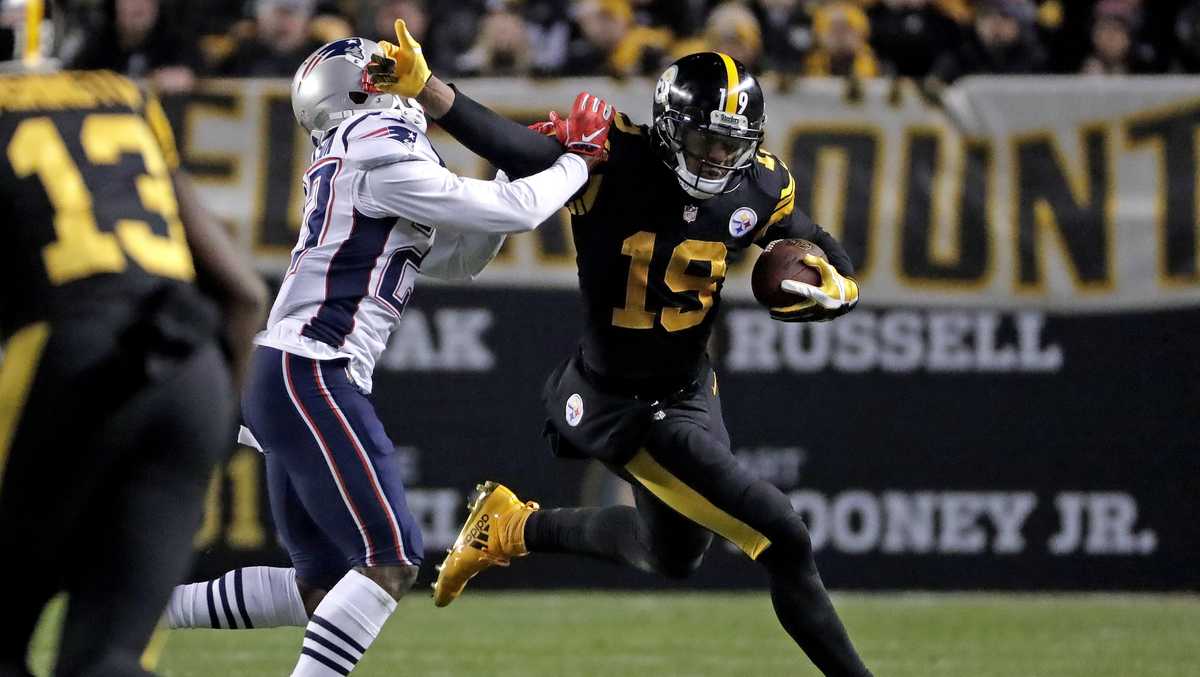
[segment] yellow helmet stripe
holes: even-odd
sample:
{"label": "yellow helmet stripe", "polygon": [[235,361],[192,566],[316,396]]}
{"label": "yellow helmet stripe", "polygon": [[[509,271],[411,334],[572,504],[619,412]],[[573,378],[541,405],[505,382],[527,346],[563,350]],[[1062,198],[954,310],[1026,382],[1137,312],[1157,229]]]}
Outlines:
{"label": "yellow helmet stripe", "polygon": [[40,45],[40,31],[44,13],[43,0],[27,0],[26,5],[24,38],[25,42],[22,55],[25,64],[31,64],[39,61],[41,56]]}
{"label": "yellow helmet stripe", "polygon": [[737,113],[737,102],[738,98],[734,92],[739,83],[736,66],[732,58],[726,54],[720,52],[716,52],[723,62],[725,66],[727,78],[727,86],[725,91],[724,112],[732,114]]}

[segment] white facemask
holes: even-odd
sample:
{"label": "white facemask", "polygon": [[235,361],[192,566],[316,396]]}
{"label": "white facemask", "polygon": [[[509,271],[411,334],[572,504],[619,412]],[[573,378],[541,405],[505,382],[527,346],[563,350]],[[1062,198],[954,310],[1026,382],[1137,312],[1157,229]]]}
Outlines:
{"label": "white facemask", "polygon": [[696,199],[705,200],[723,192],[732,175],[732,171],[719,179],[707,179],[699,176],[687,169],[685,156],[683,152],[676,153],[677,163],[675,170],[679,184],[686,193]]}

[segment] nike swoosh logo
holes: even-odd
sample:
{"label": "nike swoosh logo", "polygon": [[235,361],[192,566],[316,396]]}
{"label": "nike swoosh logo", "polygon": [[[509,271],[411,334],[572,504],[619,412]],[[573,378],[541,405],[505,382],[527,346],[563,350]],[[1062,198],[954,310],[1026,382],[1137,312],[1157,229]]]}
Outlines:
{"label": "nike swoosh logo", "polygon": [[581,140],[584,142],[590,142],[598,136],[605,130],[602,129],[598,129],[590,134],[582,135]]}

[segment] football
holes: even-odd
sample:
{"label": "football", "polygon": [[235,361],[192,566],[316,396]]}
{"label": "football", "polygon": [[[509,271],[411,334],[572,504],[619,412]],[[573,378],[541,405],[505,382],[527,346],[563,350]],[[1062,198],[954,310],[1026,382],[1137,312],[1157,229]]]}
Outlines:
{"label": "football", "polygon": [[786,306],[799,302],[801,298],[780,289],[780,284],[783,280],[790,279],[818,286],[822,283],[818,269],[804,263],[803,258],[810,254],[826,260],[826,255],[820,247],[809,241],[801,239],[782,239],[769,243],[757,259],[752,271],[751,283],[754,296],[759,303],[769,308]]}

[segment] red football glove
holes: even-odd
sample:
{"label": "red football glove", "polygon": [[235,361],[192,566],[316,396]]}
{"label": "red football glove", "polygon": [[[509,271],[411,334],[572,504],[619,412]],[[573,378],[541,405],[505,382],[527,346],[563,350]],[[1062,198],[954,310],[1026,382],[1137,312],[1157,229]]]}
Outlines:
{"label": "red football glove", "polygon": [[553,134],[566,150],[595,160],[601,160],[605,157],[607,137],[613,116],[615,112],[607,102],[586,92],[582,92],[576,98],[569,117],[564,119],[555,111],[549,112],[549,120],[532,124],[528,128],[539,133],[548,135]]}
{"label": "red football glove", "polygon": [[543,135],[550,136],[558,136],[558,127],[560,124],[565,125],[565,120],[562,120],[555,111],[550,111],[548,121],[541,121],[528,125],[529,129]]}
{"label": "red football glove", "polygon": [[606,152],[605,148],[614,110],[607,102],[586,92],[581,92],[576,98],[570,114],[560,130],[556,127],[560,142],[568,151],[591,157],[601,157]]}

